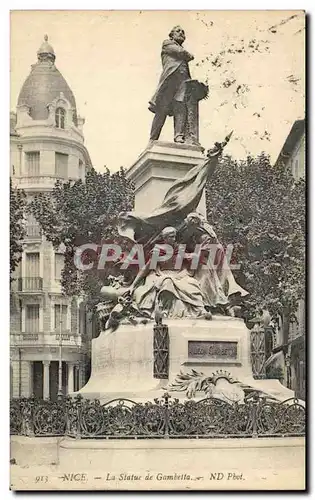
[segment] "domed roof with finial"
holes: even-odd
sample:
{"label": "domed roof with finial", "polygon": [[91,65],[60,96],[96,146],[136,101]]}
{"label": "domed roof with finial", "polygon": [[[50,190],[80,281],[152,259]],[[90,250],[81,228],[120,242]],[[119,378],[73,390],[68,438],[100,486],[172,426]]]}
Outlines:
{"label": "domed roof with finial", "polygon": [[44,41],[37,52],[38,57],[44,56],[46,54],[52,57],[50,57],[54,62],[55,58],[55,53],[53,48],[48,42],[48,36],[46,33],[44,36]]}
{"label": "domed roof with finial", "polygon": [[77,115],[75,98],[72,91],[64,78],[54,64],[56,56],[53,48],[48,42],[48,36],[45,35],[44,40],[37,52],[38,62],[32,66],[31,72],[25,81],[21,89],[18,99],[18,106],[23,105],[27,105],[30,109],[29,114],[35,120],[44,120],[48,118],[49,111],[47,106],[63,93],[64,97],[68,100],[74,112],[73,114],[75,125]]}

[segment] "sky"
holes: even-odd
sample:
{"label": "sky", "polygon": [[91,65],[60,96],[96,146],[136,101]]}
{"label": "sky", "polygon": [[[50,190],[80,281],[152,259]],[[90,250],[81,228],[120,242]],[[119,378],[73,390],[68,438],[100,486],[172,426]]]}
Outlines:
{"label": "sky", "polygon": [[[303,11],[12,11],[11,16],[11,85],[10,108],[14,111],[21,87],[37,59],[36,53],[46,32],[55,51],[57,68],[61,71],[75,95],[78,113],[86,119],[84,127],[85,144],[96,169],[101,172],[106,165],[113,172],[121,166],[130,167],[147,145],[153,114],[148,111],[148,103],[156,88],[161,71],[160,51],[162,42],[175,24],[182,25],[186,33],[185,47],[196,57],[190,64],[191,76],[209,84],[209,98],[200,103],[200,142],[207,150],[216,141],[222,141],[228,132],[235,131],[225,151],[238,159],[265,151],[275,161],[294,121],[304,117],[305,57],[305,20]],[[161,140],[172,140],[172,122],[170,117],[161,135]]]}

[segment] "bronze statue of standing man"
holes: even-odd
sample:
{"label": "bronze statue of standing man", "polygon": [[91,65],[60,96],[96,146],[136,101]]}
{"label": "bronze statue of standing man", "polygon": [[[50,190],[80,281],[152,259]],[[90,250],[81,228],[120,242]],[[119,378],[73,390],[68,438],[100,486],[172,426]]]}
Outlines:
{"label": "bronze statue of standing man", "polygon": [[151,129],[150,140],[158,140],[165,121],[168,115],[174,117],[174,141],[177,143],[186,143],[199,145],[199,130],[198,101],[208,96],[208,86],[191,79],[188,63],[194,59],[193,55],[183,48],[183,44],[186,39],[184,30],[179,26],[175,26],[170,32],[168,40],[163,41],[161,55],[163,69],[156,92],[149,103],[149,110],[155,113]]}
{"label": "bronze statue of standing man", "polygon": [[193,60],[194,56],[184,49],[182,45],[185,40],[185,31],[179,26],[175,26],[171,31],[169,35],[169,39],[163,42],[161,56],[163,69],[156,92],[149,103],[149,110],[155,114],[152,125],[150,137],[151,140],[158,140],[163,126],[168,115],[174,116],[174,141],[180,143],[185,143],[185,128],[187,116],[187,108],[185,100],[186,96],[186,81],[191,79],[188,65],[189,61]]}

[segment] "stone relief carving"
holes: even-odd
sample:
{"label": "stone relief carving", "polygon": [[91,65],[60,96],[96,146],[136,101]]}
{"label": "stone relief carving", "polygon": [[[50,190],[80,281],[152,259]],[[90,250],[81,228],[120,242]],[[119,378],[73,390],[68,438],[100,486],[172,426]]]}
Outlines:
{"label": "stone relief carving", "polygon": [[196,396],[196,392],[204,392],[207,397],[219,399],[230,404],[237,403],[244,403],[245,393],[239,381],[233,379],[230,373],[222,370],[218,370],[210,376],[204,374],[193,370],[189,373],[180,372],[176,377],[174,382],[169,384],[166,389],[169,391],[175,391],[186,392],[187,397],[190,399]]}

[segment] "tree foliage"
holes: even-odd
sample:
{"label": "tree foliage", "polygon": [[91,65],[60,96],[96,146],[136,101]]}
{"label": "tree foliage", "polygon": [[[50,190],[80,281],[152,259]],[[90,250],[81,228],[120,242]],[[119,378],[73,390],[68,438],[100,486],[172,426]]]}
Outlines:
{"label": "tree foliage", "polygon": [[272,166],[268,156],[262,154],[257,157],[247,157],[247,161],[236,161],[229,157],[223,157],[213,177],[208,181],[206,193],[208,219],[214,226],[218,235],[222,242],[233,245],[233,263],[240,265],[240,269],[234,273],[239,283],[247,289],[250,294],[247,305],[251,314],[257,307],[268,309],[273,317],[283,314],[284,310],[295,312],[298,300],[304,297],[305,279],[305,180],[296,182],[290,171],[284,164]]}
{"label": "tree foliage", "polygon": [[132,185],[126,178],[124,169],[122,167],[119,172],[112,173],[108,170],[103,173],[98,173],[93,169],[87,173],[85,183],[81,180],[65,182],[57,182],[51,194],[38,194],[31,204],[31,210],[41,227],[47,239],[58,249],[62,244],[64,251],[65,264],[62,274],[62,287],[65,294],[70,296],[77,295],[84,295],[90,308],[98,302],[100,289],[109,271],[108,267],[100,271],[95,267],[89,271],[79,271],[74,262],[74,257],[77,247],[89,243],[95,244],[101,247],[102,242],[107,241],[119,244],[121,239],[117,231],[117,217],[120,212],[130,210],[133,205],[134,198]]}
{"label": "tree foliage", "polygon": [[[196,14],[196,21],[199,21],[203,39],[211,39],[211,43],[200,46],[195,54],[195,64],[191,62],[191,68],[195,78],[200,78],[208,83],[210,95],[216,97],[206,100],[203,106],[205,116],[214,116],[219,128],[221,123],[234,130],[232,149],[234,153],[244,158],[253,151],[258,152],[271,150],[276,131],[274,119],[275,113],[275,102],[273,95],[281,96],[276,105],[278,111],[277,116],[277,128],[288,129],[295,118],[304,116],[305,98],[304,68],[302,64],[295,64],[305,35],[305,16],[302,11],[290,15],[280,12],[271,17],[253,13],[246,29],[240,33],[233,20],[226,31],[223,26],[226,20],[219,19],[208,10]],[[292,44],[290,64],[284,66],[279,63],[279,54],[283,53],[283,46]],[[270,83],[269,68],[273,68],[272,87]],[[203,126],[208,127],[211,135],[211,120]]]}
{"label": "tree foliage", "polygon": [[25,234],[25,224],[24,213],[26,205],[26,196],[23,190],[17,189],[12,186],[12,181],[10,178],[10,275],[11,277],[21,259],[22,250],[23,250],[21,243]]}

